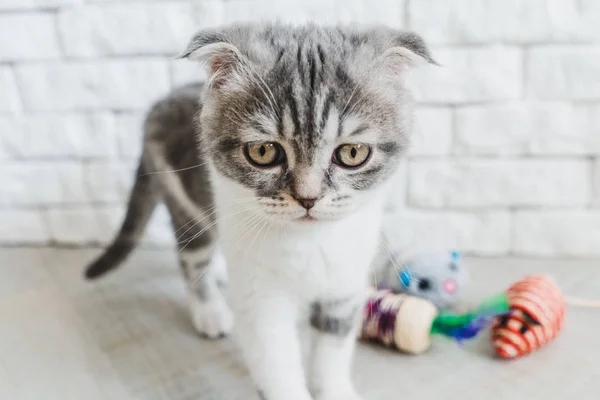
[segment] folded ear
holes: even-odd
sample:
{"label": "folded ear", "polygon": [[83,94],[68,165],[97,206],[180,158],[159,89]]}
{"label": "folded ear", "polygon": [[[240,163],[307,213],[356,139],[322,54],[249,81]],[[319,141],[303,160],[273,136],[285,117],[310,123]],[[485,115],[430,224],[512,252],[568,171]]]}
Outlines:
{"label": "folded ear", "polygon": [[424,62],[436,65],[438,65],[431,55],[427,45],[421,36],[411,32],[397,32],[394,36],[393,41],[394,45],[408,50],[421,60]]}
{"label": "folded ear", "polygon": [[438,65],[436,61],[433,59],[425,42],[419,35],[409,32],[392,31],[387,34],[391,36],[388,44],[388,48],[384,51],[382,59],[385,66],[389,68],[392,72],[401,73],[428,63]]}
{"label": "folded ear", "polygon": [[206,66],[209,77],[209,87],[221,88],[228,84],[232,84],[241,83],[243,77],[248,67],[248,61],[231,41],[225,33],[212,30],[204,30],[197,33],[190,41],[186,49],[177,57],[199,61]]}

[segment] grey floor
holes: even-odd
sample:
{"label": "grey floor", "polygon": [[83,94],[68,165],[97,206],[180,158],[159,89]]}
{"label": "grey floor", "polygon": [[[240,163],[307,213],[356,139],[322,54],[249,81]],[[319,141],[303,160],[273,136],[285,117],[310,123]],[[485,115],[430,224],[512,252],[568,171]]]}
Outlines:
{"label": "grey floor", "polygon": [[[253,391],[233,345],[229,340],[215,342],[205,341],[196,336],[186,316],[183,287],[172,252],[141,250],[118,272],[92,285],[81,280],[82,266],[96,254],[98,250],[0,249],[0,399],[22,400],[141,399],[182,399],[255,400]],[[600,310],[570,307],[565,328],[558,340],[543,350],[521,360],[508,362],[494,359],[486,337],[461,346],[443,338],[436,338],[430,352],[419,356],[409,356],[368,344],[360,344],[355,364],[356,383],[366,400],[387,399],[600,399]],[[470,298],[478,299],[504,289],[512,281],[528,273],[546,272],[554,275],[568,294],[600,299],[600,261],[546,261],[469,259],[472,277]]]}

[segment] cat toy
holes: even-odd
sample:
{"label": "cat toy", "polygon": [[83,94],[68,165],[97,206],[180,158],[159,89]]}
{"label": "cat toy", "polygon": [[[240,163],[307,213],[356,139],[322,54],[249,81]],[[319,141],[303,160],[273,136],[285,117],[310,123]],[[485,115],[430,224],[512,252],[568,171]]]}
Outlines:
{"label": "cat toy", "polygon": [[559,287],[552,279],[542,276],[530,276],[514,284],[507,290],[506,295],[512,312],[494,320],[492,327],[492,342],[497,355],[503,358],[516,358],[535,351],[553,340],[563,327],[565,308],[565,301]]}
{"label": "cat toy", "polygon": [[400,350],[409,353],[418,354],[427,350],[431,345],[430,334],[433,321],[439,312],[433,303],[425,299],[404,294],[395,294],[388,290],[377,290],[373,288],[369,291],[367,303],[363,315],[361,338],[367,340],[375,340],[389,347],[395,347]]}
{"label": "cat toy", "polygon": [[361,335],[361,339],[376,341],[388,347],[394,347],[406,353],[419,354],[427,350],[431,344],[431,335],[438,334],[451,337],[461,341],[474,337],[477,333],[490,324],[494,317],[505,314],[510,310],[505,296],[496,296],[483,303],[476,311],[460,315],[453,315],[445,312],[440,314],[437,308],[430,300],[405,294],[395,294],[388,290],[381,290],[371,289],[363,315],[363,321]]}
{"label": "cat toy", "polygon": [[[429,300],[440,309],[448,308],[452,306],[460,299],[461,295],[468,283],[469,277],[467,268],[459,252],[455,251],[439,251],[416,255],[407,259],[395,254],[391,256],[385,270],[383,282],[378,282],[378,287],[389,289],[396,293],[403,293]],[[403,266],[401,271],[397,263],[400,259]]]}
{"label": "cat toy", "polygon": [[554,339],[562,327],[565,305],[560,289],[550,278],[535,276],[526,278],[513,284],[505,293],[494,296],[484,302],[474,311],[460,315],[455,315],[449,312],[439,312],[432,302],[404,294],[395,294],[387,290],[379,291],[372,288],[364,311],[361,338],[368,340],[373,340],[408,353],[419,354],[427,350],[431,344],[431,336],[437,334],[452,338],[460,342],[473,338],[486,328],[492,326],[492,342],[499,357],[506,358],[514,358],[538,349]]}

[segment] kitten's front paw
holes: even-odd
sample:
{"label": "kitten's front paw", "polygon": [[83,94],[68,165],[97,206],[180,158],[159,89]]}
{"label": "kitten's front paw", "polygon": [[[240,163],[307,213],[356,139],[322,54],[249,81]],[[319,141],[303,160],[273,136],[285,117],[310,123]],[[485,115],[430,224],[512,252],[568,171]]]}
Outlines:
{"label": "kitten's front paw", "polygon": [[337,388],[335,392],[328,393],[324,393],[318,396],[317,395],[317,400],[364,400],[356,391],[353,387],[348,387],[344,389],[342,388]]}
{"label": "kitten's front paw", "polygon": [[207,301],[202,301],[193,297],[190,303],[190,312],[194,326],[199,333],[207,338],[214,339],[226,336],[232,331],[234,322],[233,314],[226,303],[223,299],[214,299]]}

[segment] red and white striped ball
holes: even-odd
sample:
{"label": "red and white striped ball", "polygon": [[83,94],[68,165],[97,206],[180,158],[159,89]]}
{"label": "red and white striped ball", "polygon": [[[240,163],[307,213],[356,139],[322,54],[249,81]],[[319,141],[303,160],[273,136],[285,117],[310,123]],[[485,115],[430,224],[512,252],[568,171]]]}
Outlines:
{"label": "red and white striped ball", "polygon": [[523,356],[540,348],[554,339],[561,329],[564,321],[565,303],[560,289],[553,279],[543,276],[530,276],[512,285],[506,293],[512,313],[496,318],[492,326],[492,339],[494,348],[499,357],[509,359]]}

